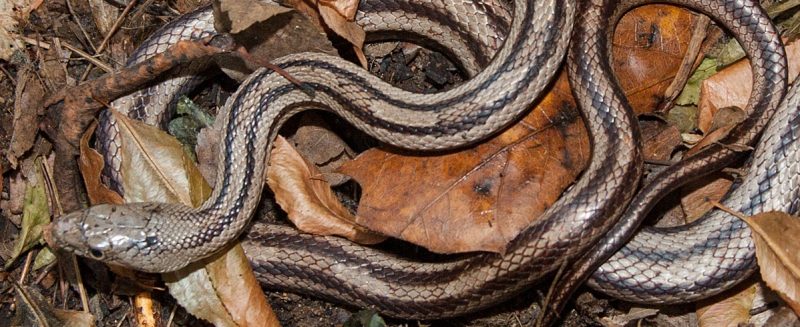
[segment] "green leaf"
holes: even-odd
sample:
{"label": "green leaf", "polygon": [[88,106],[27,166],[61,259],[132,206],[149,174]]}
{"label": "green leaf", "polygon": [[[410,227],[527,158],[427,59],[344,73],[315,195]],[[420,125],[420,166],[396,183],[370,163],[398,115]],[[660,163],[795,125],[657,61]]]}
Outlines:
{"label": "green leaf", "polygon": [[34,260],[32,268],[34,271],[46,266],[50,265],[51,263],[55,262],[56,258],[55,254],[51,251],[49,247],[45,247],[40,251],[37,254]]}
{"label": "green leaf", "polygon": [[705,58],[690,78],[688,80],[680,95],[675,99],[675,104],[684,106],[697,104],[699,100],[700,86],[702,81],[713,75],[717,72],[717,59]]}
{"label": "green leaf", "polygon": [[[8,269],[15,261],[18,257],[32,248],[42,240],[42,233],[44,226],[50,222],[50,212],[45,192],[43,186],[31,183],[27,187],[23,206],[22,229],[12,252],[12,258],[6,262],[4,269]],[[41,171],[37,170],[37,175],[42,176]],[[42,181],[42,178],[37,179]]]}

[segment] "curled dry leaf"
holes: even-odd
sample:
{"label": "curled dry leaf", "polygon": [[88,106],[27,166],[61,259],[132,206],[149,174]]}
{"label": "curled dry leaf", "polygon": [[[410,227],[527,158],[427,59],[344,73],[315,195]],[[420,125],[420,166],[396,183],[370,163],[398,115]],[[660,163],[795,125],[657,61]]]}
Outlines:
{"label": "curled dry leaf", "polygon": [[701,302],[697,310],[697,317],[700,327],[736,327],[742,325],[746,325],[749,321],[751,316],[750,311],[753,305],[756,289],[756,284],[751,282]]}
{"label": "curled dry leaf", "polygon": [[358,243],[373,244],[385,240],[384,236],[371,232],[355,223],[355,219],[331,191],[330,186],[316,167],[308,162],[282,137],[278,137],[273,148],[268,171],[268,183],[275,195],[276,201],[287,214],[290,220],[300,229],[306,232],[321,235],[340,235]]}
{"label": "curled dry leaf", "polygon": [[124,202],[121,196],[102,183],[101,178],[101,173],[104,166],[104,161],[102,155],[90,147],[88,143],[96,128],[96,123],[93,123],[89,128],[81,139],[80,150],[79,166],[89,198],[90,204],[94,205],[104,203],[120,204]]}
{"label": "curled dry leaf", "polygon": [[[241,254],[241,247],[237,244],[230,250],[203,262],[217,268],[203,268],[202,264],[193,265],[184,270],[164,275],[171,294],[191,314],[220,326],[278,326],[277,319],[269,306],[257,281],[249,268],[249,262]],[[209,196],[211,190],[192,161],[188,159],[179,142],[169,135],[156,128],[114,113],[120,127],[123,184],[126,202],[176,202],[191,206],[199,205]],[[233,296],[225,292],[235,292],[239,295],[248,291],[249,297]],[[217,281],[225,281],[223,286],[216,285]]]}
{"label": "curled dry leaf", "polygon": [[777,292],[784,301],[793,309],[796,314],[800,315],[800,250],[800,238],[796,237],[800,234],[800,218],[781,212],[766,212],[744,219],[752,230],[752,236],[755,244],[758,263],[762,278],[769,287]]}
{"label": "curled dry leaf", "polygon": [[[584,167],[590,150],[585,130],[576,110],[566,79],[562,76],[535,109],[519,123],[496,137],[473,148],[434,157],[412,156],[376,149],[367,151],[342,167],[341,171],[354,177],[362,185],[363,193],[356,222],[373,230],[423,246],[435,252],[445,253],[475,251],[503,252],[507,243],[557,199],[565,188],[571,184]],[[647,6],[636,10],[625,16],[617,28],[614,44],[615,69],[631,102],[639,113],[653,110],[680,66],[683,54],[690,39],[692,15],[679,8],[667,6]],[[643,35],[643,31],[660,31],[653,44]]]}

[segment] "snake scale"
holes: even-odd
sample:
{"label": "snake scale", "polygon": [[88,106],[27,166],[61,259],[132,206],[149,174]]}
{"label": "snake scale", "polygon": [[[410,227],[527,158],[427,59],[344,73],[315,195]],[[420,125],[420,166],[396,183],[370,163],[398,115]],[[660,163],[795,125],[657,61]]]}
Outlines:
{"label": "snake scale", "polygon": [[[245,81],[221,110],[224,128],[216,186],[209,200],[197,209],[171,204],[149,203],[97,206],[61,217],[52,225],[52,238],[57,245],[81,255],[150,272],[173,271],[212,254],[241,233],[258,202],[263,184],[264,162],[279,127],[293,114],[311,108],[329,109],[382,142],[409,149],[432,150],[468,146],[509,125],[524,112],[548,84],[569,48],[568,65],[570,80],[592,139],[592,155],[589,167],[560,199],[510,243],[506,255],[478,254],[435,263],[411,261],[336,238],[307,235],[283,226],[256,225],[243,243],[261,282],[271,287],[312,294],[343,303],[375,307],[386,315],[411,318],[438,318],[459,315],[492,305],[519,293],[569,259],[579,257],[611,228],[633,195],[630,183],[641,175],[640,137],[636,121],[610,69],[610,38],[616,18],[646,1],[515,1],[512,17],[503,3],[488,0],[440,1],[379,0],[362,2],[358,19],[372,31],[408,32],[452,49],[469,73],[487,65],[470,80],[451,90],[435,94],[414,94],[394,88],[352,64],[336,57],[307,53],[277,59],[274,63],[315,91],[312,97],[270,70],[258,70]],[[692,278],[691,269],[709,272],[688,291],[698,298],[730,286],[728,275],[749,275],[754,265],[746,228],[729,217],[715,213],[700,223],[665,233],[646,232],[594,274],[593,285],[628,300],[657,288],[654,302],[675,301],[684,286],[655,278],[676,271],[679,276]],[[776,31],[758,5],[748,0],[688,1],[664,0],[708,14],[737,37],[753,63],[754,92],[748,105],[755,123],[740,128],[750,144],[774,111],[785,89],[785,57]],[[131,58],[134,63],[183,38],[196,38],[213,33],[210,10],[200,10],[170,23],[145,42]],[[159,113],[192,78],[184,76],[182,82],[154,87],[118,101],[130,105],[129,115],[151,117],[149,110]],[[719,151],[697,156],[697,160],[721,166],[734,156],[716,156]],[[713,242],[690,244],[676,240],[668,247],[658,245],[665,240],[700,239],[714,233]],[[651,270],[644,277],[619,274],[632,266]],[[699,255],[711,253],[712,260],[693,262],[682,251]],[[783,202],[761,193],[769,208],[782,208]],[[678,163],[677,182],[695,173]],[[509,31],[502,46],[498,32]],[[731,263],[728,270],[715,268],[719,263]],[[758,182],[749,182],[752,173],[739,189]],[[770,159],[775,152],[757,152]],[[494,57],[486,55],[501,44]]]}

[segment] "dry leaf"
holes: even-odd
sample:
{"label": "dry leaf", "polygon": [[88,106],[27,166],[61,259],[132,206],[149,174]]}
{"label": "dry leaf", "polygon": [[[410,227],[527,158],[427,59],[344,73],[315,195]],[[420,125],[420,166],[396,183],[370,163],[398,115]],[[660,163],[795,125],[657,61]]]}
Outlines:
{"label": "dry leaf", "polygon": [[373,244],[385,240],[384,236],[370,232],[355,223],[355,219],[332,192],[329,185],[315,166],[307,162],[284,138],[279,136],[276,140],[273,148],[268,171],[268,183],[275,195],[276,201],[287,214],[290,220],[302,231],[320,235],[340,235],[358,243]]}
{"label": "dry leaf", "polygon": [[358,9],[359,0],[320,0],[319,3],[323,6],[329,7],[333,9],[341,16],[350,21],[354,20]]}
{"label": "dry leaf", "polygon": [[552,90],[527,117],[498,136],[473,148],[436,156],[407,156],[372,148],[341,167],[341,172],[350,175],[360,183],[363,191],[356,222],[373,230],[421,245],[434,252],[445,253],[476,251],[504,252],[506,244],[556,200],[564,189],[571,184],[587,163],[589,152],[588,137],[571,96],[566,76],[562,74]]}
{"label": "dry leaf", "polygon": [[11,139],[8,152],[6,156],[10,163],[12,168],[16,169],[18,164],[17,159],[30,149],[33,145],[38,132],[38,116],[43,107],[43,102],[45,98],[45,90],[44,86],[38,78],[36,73],[30,67],[24,67],[18,74],[18,83],[16,87],[15,94],[16,99],[14,105],[14,130]]}
{"label": "dry leaf", "polygon": [[116,112],[112,113],[119,127],[121,143],[120,154],[123,158],[121,170],[123,188],[126,192],[125,197],[125,202],[145,202],[149,201],[176,202],[194,206],[199,205],[210,193],[210,188],[204,183],[191,183],[191,179],[197,176],[202,178],[192,160],[182,151],[173,151],[181,148],[180,143],[171,136],[158,129],[127,117]]}
{"label": "dry leaf", "polygon": [[682,62],[692,36],[695,18],[691,12],[679,7],[666,5],[649,5],[634,10],[625,15],[617,26],[613,44],[613,64],[616,75],[636,114],[652,113],[657,107],[675,76]]}
{"label": "dry leaf", "polygon": [[[230,250],[180,271],[164,275],[168,282],[170,292],[187,311],[200,318],[205,319],[219,326],[278,326],[277,319],[269,306],[257,281],[249,268],[249,263],[241,254],[241,247],[237,244]],[[159,129],[131,120],[119,114],[114,114],[120,129],[123,184],[126,202],[178,202],[192,206],[200,205],[210,194],[211,190],[192,161],[188,159],[179,142]],[[235,287],[223,286],[231,289],[221,291],[222,286],[215,283],[222,280],[225,286],[231,281],[239,282]],[[251,294],[246,298],[223,295],[231,291]],[[202,268],[206,262],[212,268]],[[244,306],[239,301],[246,301]]]}
{"label": "dry leaf", "polygon": [[677,128],[673,125],[666,124],[659,121],[642,121],[640,124],[642,135],[642,143],[643,157],[647,160],[669,160],[673,152],[681,143],[681,138],[680,133]]}
{"label": "dry leaf", "polygon": [[800,219],[784,213],[772,211],[759,214],[745,219],[751,230],[756,249],[756,255],[762,278],[769,287],[777,292],[784,301],[793,309],[796,314],[800,315],[800,250],[800,238],[796,237],[800,234]]}
{"label": "dry leaf", "polygon": [[681,188],[681,203],[685,216],[686,223],[696,220],[714,207],[714,204],[708,200],[719,201],[724,198],[733,183],[733,179],[731,175],[723,172],[718,172],[690,182]]}
{"label": "dry leaf", "polygon": [[102,155],[90,147],[88,143],[96,128],[96,123],[93,123],[87,130],[81,138],[80,147],[79,167],[83,178],[90,204],[94,205],[104,203],[120,204],[124,202],[120,195],[107,187],[101,180],[101,174],[105,163]]}
{"label": "dry leaf", "polygon": [[[743,59],[721,70],[716,74],[702,82],[700,101],[698,105],[699,109],[698,128],[705,133],[709,131],[713,121],[713,117],[719,108],[732,107],[745,108],[752,89],[752,72],[748,59]],[[792,42],[785,46],[788,64],[788,81],[794,80],[800,70],[800,42]]]}
{"label": "dry leaf", "polygon": [[746,283],[746,285],[741,285],[737,288],[701,302],[702,306],[697,309],[697,317],[700,327],[736,327],[742,325],[746,325],[749,321],[751,316],[750,311],[752,307],[756,290],[756,283]]}
{"label": "dry leaf", "polygon": [[[37,182],[31,181],[27,186],[24,198],[23,214],[20,232],[15,242],[10,254],[11,257],[6,261],[3,269],[8,269],[20,255],[26,252],[36,245],[40,243],[42,239],[43,230],[50,222],[50,211],[44,187],[42,184],[43,177],[39,177]],[[37,168],[37,175],[41,176],[42,172]],[[41,157],[36,160],[41,162]]]}
{"label": "dry leaf", "polygon": [[[560,196],[582,170],[588,157],[589,147],[583,124],[579,119],[566,80],[562,77],[528,117],[495,138],[472,148],[435,157],[406,156],[377,149],[370,150],[343,166],[342,172],[350,175],[360,182],[364,194],[360,202],[357,223],[384,234],[403,239],[441,253],[476,251],[503,252],[507,243]],[[692,15],[683,9],[667,6],[648,6],[636,10],[625,17],[618,27],[614,43],[615,69],[632,102],[640,112],[652,111],[681,64],[686,45],[690,40]],[[641,31],[658,32],[659,37],[651,41]]]}
{"label": "dry leaf", "polygon": [[291,11],[292,9],[274,4],[266,3],[255,0],[215,0],[215,9],[219,8],[219,12],[215,10],[215,26],[218,31],[226,31],[235,34],[240,32],[257,23],[265,21],[277,15]]}
{"label": "dry leaf", "polygon": [[5,0],[0,2],[0,60],[10,61],[9,60],[15,50],[24,48],[23,43],[19,41],[16,32],[18,29],[18,23],[27,21],[28,15],[42,4],[44,0]]}
{"label": "dry leaf", "polygon": [[[686,155],[690,156],[699,151],[703,148],[722,139],[728,135],[730,131],[747,118],[746,113],[741,109],[737,107],[726,107],[726,108],[719,109],[713,117],[713,121],[706,135],[689,150]],[[737,146],[733,144],[727,144],[727,146]]]}

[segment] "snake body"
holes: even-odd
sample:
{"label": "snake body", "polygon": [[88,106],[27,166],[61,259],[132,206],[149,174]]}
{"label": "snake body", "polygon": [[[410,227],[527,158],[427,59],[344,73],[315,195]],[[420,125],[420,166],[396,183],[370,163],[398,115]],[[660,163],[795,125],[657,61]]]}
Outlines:
{"label": "snake body", "polygon": [[[311,107],[333,111],[376,138],[403,148],[430,150],[451,148],[473,143],[508,125],[525,110],[547,84],[565,54],[575,9],[573,2],[516,0],[507,39],[487,68],[454,90],[432,95],[411,94],[394,88],[341,59],[317,54],[293,55],[276,60],[276,64],[316,91],[313,98],[271,71],[259,70],[246,80],[223,108],[224,128],[216,187],[210,199],[196,210],[181,205],[145,203],[120,206],[98,206],[62,217],[54,225],[52,236],[58,245],[82,255],[151,272],[173,271],[213,253],[239,235],[255,207],[262,188],[263,164],[278,128],[289,116]],[[288,227],[258,225],[250,231],[244,245],[259,278],[269,286],[308,293],[351,304],[374,306],[387,315],[416,318],[441,318],[478,310],[513,296],[569,259],[580,255],[609,229],[633,194],[630,183],[641,175],[639,133],[632,113],[610,70],[608,17],[616,17],[643,1],[587,1],[579,3],[579,22],[569,56],[570,79],[592,139],[592,161],[579,180],[556,203],[512,241],[505,255],[481,254],[445,262],[427,263],[411,261],[335,238],[302,234]],[[771,75],[765,62],[782,62],[783,54],[776,32],[764,14],[749,0],[726,1],[669,1],[710,14],[742,40],[759,40],[743,45],[753,61],[756,80],[755,90],[780,85],[781,69]],[[488,1],[429,2],[423,3],[449,17],[466,17],[468,22],[475,21],[475,13],[500,12]],[[366,1],[377,9],[372,14],[414,13],[416,4],[399,1]],[[762,92],[753,97],[750,105],[775,103],[775,93]],[[638,246],[645,250],[660,251],[655,237]],[[694,250],[704,253],[727,250],[705,245]],[[485,38],[479,43],[486,49],[498,44],[494,38]],[[443,27],[442,32],[468,34],[475,31]],[[179,19],[166,31],[175,35],[184,22]],[[473,55],[474,67],[481,66],[480,55]],[[734,231],[746,233],[744,226],[730,226]],[[503,30],[502,14],[494,27]],[[157,42],[144,45],[149,53]],[[739,255],[732,261],[753,260]],[[655,252],[631,254],[646,257]]]}

